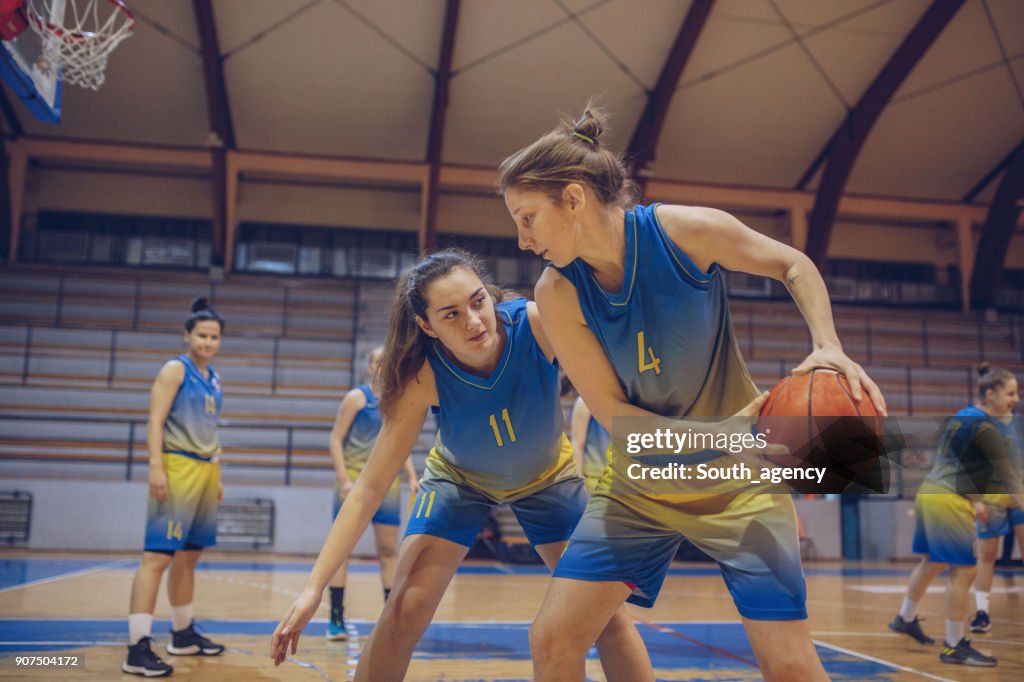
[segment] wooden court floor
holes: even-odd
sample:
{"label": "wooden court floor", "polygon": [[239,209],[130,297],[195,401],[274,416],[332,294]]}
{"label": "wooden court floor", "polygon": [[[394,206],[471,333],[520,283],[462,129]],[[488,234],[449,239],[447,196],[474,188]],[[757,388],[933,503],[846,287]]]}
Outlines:
{"label": "wooden court floor", "polygon": [[[0,550],[0,678],[16,680],[82,680],[139,679],[119,672],[127,629],[125,615],[136,555],[50,553]],[[350,572],[346,612],[355,641],[329,644],[324,638],[326,607],[308,628],[297,655],[275,670],[267,656],[270,633],[303,584],[312,561],[268,554],[210,553],[199,566],[195,617],[206,632],[229,647],[223,656],[209,659],[167,657],[176,668],[176,678],[194,680],[349,680],[361,645],[383,603],[375,564],[355,562]],[[993,632],[975,637],[977,647],[1000,658],[997,669],[966,669],[938,662],[938,646],[923,647],[887,631],[886,626],[898,607],[911,565],[813,563],[806,565],[812,630],[827,671],[834,680],[930,680],[1015,681],[1024,679],[1024,571],[1000,571],[992,595]],[[456,577],[411,664],[408,680],[528,680],[531,672],[526,632],[547,584],[540,567],[514,567],[491,563],[467,563]],[[655,609],[632,609],[660,680],[761,680],[728,593],[714,565],[675,564]],[[30,652],[82,656],[84,667],[64,671],[17,668],[14,656]],[[925,631],[940,640],[944,630],[942,585],[937,582],[923,602],[920,613]],[[168,640],[169,607],[161,593],[154,629],[159,652]],[[605,680],[593,651],[588,661],[588,679]]]}

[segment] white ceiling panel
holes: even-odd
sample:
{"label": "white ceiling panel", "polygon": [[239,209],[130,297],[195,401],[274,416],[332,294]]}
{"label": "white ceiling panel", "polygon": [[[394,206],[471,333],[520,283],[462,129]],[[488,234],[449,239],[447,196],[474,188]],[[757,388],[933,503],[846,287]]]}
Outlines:
{"label": "white ceiling panel", "polygon": [[256,42],[266,33],[274,31],[279,23],[291,17],[298,18],[304,10],[307,11],[316,5],[334,0],[213,0],[214,18],[218,35],[218,41],[221,54],[233,53],[251,41]]}
{"label": "white ceiling panel", "polygon": [[[412,3],[407,0],[331,0],[349,7],[375,26],[424,63],[436,69],[438,61],[441,43],[446,0],[418,0]],[[426,26],[434,30],[424,30]]]}
{"label": "white ceiling panel", "polygon": [[[522,0],[512,3],[501,0],[476,0],[460,4],[459,30],[456,38],[453,59],[453,71],[459,71],[506,49],[519,49],[515,46],[539,31],[554,26],[563,27],[570,22],[565,12],[550,0]],[[599,0],[598,6],[610,0]],[[530,50],[528,42],[523,46]]]}
{"label": "white ceiling panel", "polygon": [[768,0],[718,0],[713,9],[714,15],[722,18],[759,23],[780,23],[779,17]]}
{"label": "white ceiling panel", "polygon": [[972,0],[965,4],[930,48],[904,82],[896,95],[900,96],[925,89],[959,75],[968,73],[1002,59],[980,0]]}
{"label": "white ceiling panel", "polygon": [[[644,11],[638,13],[636,3],[631,0],[618,0],[602,6],[587,14],[581,21],[648,89],[654,87],[677,35],[691,4],[677,0],[649,0],[644,3]],[[607,58],[603,63],[595,64],[595,68],[618,68]]]}
{"label": "white ceiling panel", "polygon": [[766,24],[761,22],[754,22],[721,12],[717,3],[706,24],[680,81],[682,87],[713,77],[720,77],[736,69],[742,69],[751,61],[756,61],[759,55],[775,50],[782,50],[792,43],[791,35],[785,27],[777,23]]}
{"label": "white ceiling panel", "polygon": [[[824,25],[851,14],[865,11],[869,14],[874,11],[889,4],[895,4],[914,5],[903,0],[895,2],[882,0],[773,0],[776,6],[790,23],[801,33],[808,28]],[[861,30],[871,25],[876,30],[885,30],[884,24],[877,22],[865,25]]]}
{"label": "white ceiling panel", "polygon": [[780,187],[791,186],[818,152],[844,114],[843,108],[798,47],[791,46],[730,73],[678,91],[673,101],[658,149],[653,171],[657,176],[699,181]]}
{"label": "white ceiling panel", "polygon": [[927,3],[923,1],[890,2],[852,18],[838,26],[815,34],[805,40],[805,44],[830,79],[834,82],[848,104],[854,106],[886,64],[918,20]]}
{"label": "white ceiling panel", "polygon": [[621,71],[608,65],[609,59],[574,24],[566,24],[518,49],[499,56],[484,65],[458,74],[451,82],[444,155],[445,162],[495,165],[508,155],[557,125],[559,111],[569,115],[578,115],[589,96],[598,95],[602,106],[614,114],[611,124],[614,139],[606,140],[620,150],[626,145],[646,100],[641,90]]}
{"label": "white ceiling panel", "polygon": [[[356,19],[345,8],[334,2],[322,2],[223,62],[238,148],[275,150],[327,155],[419,160],[425,153],[433,90],[433,77],[424,67]],[[425,32],[439,37],[441,29],[438,21]]]}
{"label": "white ceiling panel", "polygon": [[986,0],[987,6],[990,12],[1000,39],[1007,53],[1011,57],[1024,53],[1024,3],[1019,0]]}
{"label": "white ceiling panel", "polygon": [[934,92],[890,106],[880,118],[863,148],[847,185],[847,192],[954,200],[958,200],[1024,137],[1024,116],[1016,99],[1006,96],[1011,87],[1008,73],[1002,69],[993,70]]}

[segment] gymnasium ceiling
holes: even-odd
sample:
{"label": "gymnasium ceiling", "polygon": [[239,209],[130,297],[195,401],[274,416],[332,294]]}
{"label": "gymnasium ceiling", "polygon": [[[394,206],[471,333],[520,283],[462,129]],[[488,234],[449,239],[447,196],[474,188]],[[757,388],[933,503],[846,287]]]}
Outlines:
{"label": "gymnasium ceiling", "polygon": [[[929,6],[931,0],[716,0],[673,91],[648,175],[664,179],[783,189],[814,189],[821,171],[815,161]],[[445,17],[445,0],[213,0],[212,8],[236,148],[335,157],[416,161],[426,160]],[[489,167],[556,124],[558,112],[577,113],[589,96],[596,94],[613,119],[608,144],[626,150],[691,5],[689,0],[462,0],[454,35],[441,162]],[[1004,162],[1024,137],[1024,0],[967,0],[898,88],[866,138],[844,190],[850,194],[961,201],[988,178],[972,196],[989,202]],[[24,135],[198,148],[206,144],[211,130],[199,26],[192,1],[126,0],[138,19],[136,31],[111,57],[105,85],[97,92],[66,86],[61,126],[36,122],[7,89]]]}

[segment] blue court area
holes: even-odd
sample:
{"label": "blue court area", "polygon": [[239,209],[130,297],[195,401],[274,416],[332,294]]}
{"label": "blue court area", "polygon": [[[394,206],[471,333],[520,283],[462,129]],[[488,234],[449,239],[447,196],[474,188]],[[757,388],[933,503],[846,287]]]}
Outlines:
{"label": "blue court area", "polygon": [[[739,622],[641,621],[637,623],[660,680],[761,680],[751,647]],[[522,621],[502,622],[466,620],[432,623],[414,652],[414,661],[429,662],[466,662],[450,670],[471,670],[487,663],[508,661],[519,676],[529,660],[528,623]],[[123,648],[127,625],[124,618],[11,618],[8,612],[0,621],[0,659],[21,653]],[[129,572],[137,567],[137,559],[67,559],[32,557],[14,557],[0,560],[0,592],[7,592],[85,574],[110,570]],[[863,640],[856,642],[858,652],[818,642],[818,652],[832,680],[904,680],[907,669],[888,662],[898,659],[883,654],[883,660],[870,656]],[[256,618],[200,621],[201,628],[228,644],[228,653],[261,657],[277,620]],[[319,618],[306,627],[306,645],[290,664],[317,670],[326,680],[323,658],[343,667],[358,653],[359,639],[346,645],[322,646],[327,622]],[[313,565],[308,561],[200,561],[200,572],[245,572],[269,576],[273,573],[305,574]],[[889,578],[889,582],[903,581],[910,575],[910,567],[834,567],[807,568],[809,577]],[[461,575],[546,575],[543,567],[482,564],[468,564],[458,569]],[[703,577],[719,575],[715,567],[675,565],[670,575]],[[348,620],[351,635],[367,636],[373,625],[372,620]],[[167,620],[157,620],[152,628],[159,644],[166,639],[171,625]],[[350,573],[375,574],[377,566],[356,563],[350,566]],[[1000,575],[1019,576],[1020,571],[1000,570]],[[309,643],[317,641],[321,649],[313,653]],[[458,674],[445,680],[462,679]]]}
{"label": "blue court area", "polygon": [[[642,623],[638,624],[656,671],[703,671],[707,676],[689,677],[695,681],[728,679],[732,671],[756,672],[756,662],[740,623]],[[529,659],[528,623],[481,623],[433,623],[416,648],[414,659],[525,661]],[[4,633],[0,646],[0,656],[37,651],[49,652],[95,646],[124,646],[125,626],[124,619],[0,619],[0,632]],[[896,670],[892,667],[819,645],[819,654],[833,680],[888,681]],[[199,623],[204,632],[222,637],[237,635],[269,638],[278,622],[270,620],[216,620]],[[319,619],[306,628],[306,637],[323,637],[327,623]],[[363,637],[369,634],[372,622],[351,622],[349,627]],[[156,620],[153,632],[167,632],[171,626],[168,620]],[[589,656],[597,658],[593,649]]]}
{"label": "blue court area", "polygon": [[[0,590],[96,570],[111,568],[133,570],[137,567],[137,560],[63,559],[35,558],[9,558],[0,560]],[[295,573],[308,573],[312,567],[312,562],[201,561],[196,568],[203,571],[237,571]],[[807,577],[868,577],[895,578],[910,577],[911,567],[876,568],[850,566],[838,567],[804,568]],[[464,575],[547,575],[548,571],[541,565],[478,565],[468,564],[459,568],[458,573]],[[721,574],[717,568],[709,566],[675,566],[668,571],[671,576],[711,577]],[[377,573],[376,565],[352,564],[349,568],[349,573]],[[994,575],[1002,577],[1021,576],[1021,570],[997,569]]]}

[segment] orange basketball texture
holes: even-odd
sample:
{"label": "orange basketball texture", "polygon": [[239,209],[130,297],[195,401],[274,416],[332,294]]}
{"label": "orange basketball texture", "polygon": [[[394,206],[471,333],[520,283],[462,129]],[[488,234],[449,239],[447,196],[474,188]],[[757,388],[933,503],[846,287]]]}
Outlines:
{"label": "orange basketball texture", "polygon": [[828,471],[821,486],[801,484],[794,487],[801,492],[834,492],[839,492],[855,481],[873,487],[878,483],[881,449],[882,422],[867,394],[863,390],[860,401],[855,400],[846,376],[832,369],[815,369],[807,374],[785,378],[773,388],[759,415],[758,428],[769,443],[785,445],[791,452],[787,455],[772,455],[767,458],[778,466],[795,467],[826,467]]}

